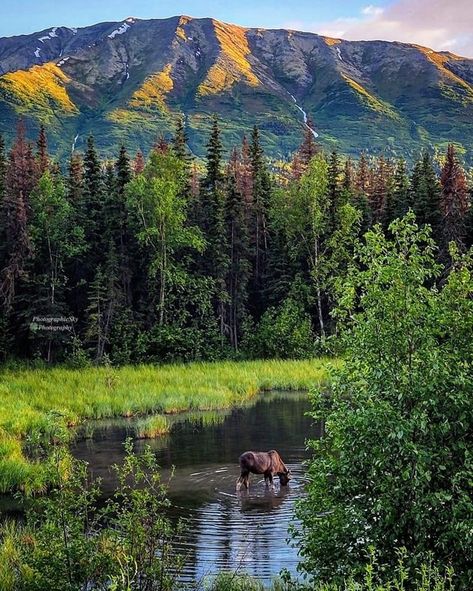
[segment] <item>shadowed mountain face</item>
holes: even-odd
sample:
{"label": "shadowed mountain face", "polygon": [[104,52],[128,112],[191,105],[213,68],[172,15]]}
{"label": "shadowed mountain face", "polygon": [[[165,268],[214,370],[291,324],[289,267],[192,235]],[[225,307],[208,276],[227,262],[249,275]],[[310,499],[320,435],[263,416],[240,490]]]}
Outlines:
{"label": "shadowed mountain face", "polygon": [[361,150],[414,153],[424,145],[440,146],[451,140],[470,150],[473,133],[473,60],[413,45],[384,42],[351,42],[288,30],[247,29],[210,19],[195,19],[182,16],[163,20],[141,20],[130,18],[118,23],[104,23],[80,29],[60,27],[29,35],[0,39],[0,131],[10,140],[18,116],[25,116],[32,135],[41,124],[47,125],[51,146],[61,154],[69,152],[74,144],[80,150],[92,131],[103,153],[115,153],[118,143],[146,151],[161,133],[171,133],[176,112],[183,112],[186,116],[191,148],[198,156],[203,153],[206,132],[210,126],[209,114],[216,113],[220,116],[227,146],[236,143],[255,123],[261,128],[266,148],[273,157],[284,156],[296,148],[303,132],[303,110],[311,117],[323,147],[356,154]]}

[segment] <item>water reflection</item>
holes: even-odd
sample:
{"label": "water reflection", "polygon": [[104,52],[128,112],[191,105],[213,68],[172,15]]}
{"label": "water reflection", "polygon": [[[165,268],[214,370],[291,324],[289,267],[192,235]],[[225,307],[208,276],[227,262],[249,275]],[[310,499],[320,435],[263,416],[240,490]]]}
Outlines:
{"label": "water reflection", "polygon": [[[312,420],[305,415],[309,407],[306,395],[263,394],[253,406],[224,413],[215,413],[212,419],[193,416],[191,420],[176,419],[169,437],[147,442],[136,442],[138,447],[150,444],[156,453],[163,472],[163,479],[168,479],[175,468],[170,484],[169,495],[173,505],[171,516],[186,519],[186,525],[180,547],[188,557],[184,579],[195,580],[222,570],[243,570],[265,581],[269,580],[283,568],[295,573],[298,561],[297,550],[287,543],[288,525],[292,523],[294,504],[304,493],[304,478],[302,463],[307,457],[305,438],[320,436],[320,425],[312,425]],[[93,438],[76,444],[74,452],[77,457],[88,461],[94,474],[101,477],[106,491],[112,491],[115,485],[110,466],[121,461],[124,455],[123,442],[131,432],[130,425],[125,422],[119,425],[111,423],[96,431]],[[246,450],[267,450],[275,448],[292,471],[293,478],[288,487],[281,487],[276,478],[274,491],[266,488],[262,477],[251,475],[250,491],[236,492],[235,485],[239,473],[238,456]]]}

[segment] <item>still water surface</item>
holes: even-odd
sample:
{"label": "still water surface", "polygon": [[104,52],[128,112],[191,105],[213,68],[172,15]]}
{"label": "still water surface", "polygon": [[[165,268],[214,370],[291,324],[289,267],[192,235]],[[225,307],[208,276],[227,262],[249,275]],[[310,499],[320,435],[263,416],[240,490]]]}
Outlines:
{"label": "still water surface", "polygon": [[[171,433],[165,438],[137,443],[138,447],[151,444],[163,470],[163,480],[167,479],[173,466],[175,470],[170,483],[169,496],[173,506],[173,516],[185,518],[187,522],[181,548],[188,557],[183,580],[195,581],[223,570],[242,570],[268,583],[283,567],[295,574],[298,562],[297,550],[288,541],[288,526],[294,523],[293,512],[294,504],[304,493],[304,475],[302,463],[309,456],[304,445],[307,437],[320,437],[320,425],[314,425],[312,419],[306,416],[309,406],[306,394],[288,394],[273,392],[260,395],[254,405],[224,413],[204,413],[200,415],[175,417]],[[88,462],[93,473],[102,478],[105,489],[112,490],[114,485],[110,467],[123,459],[123,443],[130,432],[130,422],[104,424],[96,430],[92,439],[77,442],[74,449],[75,456]],[[281,489],[277,477],[274,491],[266,489],[262,477],[252,475],[249,493],[235,493],[235,483],[239,474],[238,457],[245,450],[264,450],[277,449],[294,474],[290,485]]]}

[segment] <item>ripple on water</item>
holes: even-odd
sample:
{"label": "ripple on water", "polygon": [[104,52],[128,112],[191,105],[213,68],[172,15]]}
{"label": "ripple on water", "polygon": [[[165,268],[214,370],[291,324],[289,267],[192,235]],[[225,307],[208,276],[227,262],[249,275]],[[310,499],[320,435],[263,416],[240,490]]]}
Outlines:
{"label": "ripple on water", "polygon": [[298,561],[296,549],[288,543],[288,529],[291,524],[298,526],[293,516],[295,502],[303,493],[305,481],[301,463],[290,465],[293,476],[289,487],[280,487],[276,477],[274,489],[266,488],[263,479],[253,474],[249,491],[235,492],[235,466],[228,465],[219,468],[200,471],[190,474],[188,485],[192,488],[204,483],[210,488],[207,501],[195,507],[189,507],[187,496],[179,503],[179,493],[170,492],[174,499],[174,514],[186,521],[185,532],[179,543],[179,549],[189,557],[182,577],[184,581],[190,581],[214,574],[223,570],[243,569],[264,580],[271,580],[283,567],[295,573]]}
{"label": "ripple on water", "polygon": [[[307,456],[305,441],[308,437],[316,437],[320,433],[306,414],[309,405],[306,399],[291,396],[266,403],[264,397],[251,408],[234,410],[221,424],[196,426],[195,423],[176,424],[165,441],[159,440],[136,444],[150,444],[156,453],[165,483],[170,476],[169,497],[172,504],[171,517],[185,519],[185,527],[179,543],[179,549],[187,558],[182,580],[190,582],[223,570],[244,570],[267,583],[284,568],[295,574],[298,562],[297,549],[287,542],[289,525],[293,524],[295,503],[304,493],[305,480],[303,463]],[[248,449],[260,450],[277,449],[292,472],[293,478],[288,487],[280,487],[276,477],[274,490],[266,489],[263,477],[251,475],[250,490],[237,493],[235,487],[239,473],[238,456]],[[77,456],[88,461],[93,471],[104,479],[104,483],[111,491],[115,487],[108,470],[111,464],[120,462],[123,457],[123,443],[128,433],[123,430],[105,438],[77,444],[75,452]]]}

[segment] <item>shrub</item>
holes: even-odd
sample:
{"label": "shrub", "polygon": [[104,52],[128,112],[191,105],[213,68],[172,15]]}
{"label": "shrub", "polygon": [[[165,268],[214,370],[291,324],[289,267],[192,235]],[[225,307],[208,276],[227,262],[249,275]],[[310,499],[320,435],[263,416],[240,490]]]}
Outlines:
{"label": "shrub", "polygon": [[326,434],[322,440],[310,443],[315,453],[309,465],[308,497],[299,505],[298,514],[302,521],[301,550],[304,571],[340,579],[362,569],[368,545],[376,546],[381,564],[389,570],[393,568],[394,548],[404,546],[408,549],[408,567],[424,560],[432,553],[436,561],[447,564],[451,561],[460,579],[459,585],[466,589],[473,578],[473,532],[471,525],[473,506],[470,487],[473,479],[471,428],[473,421],[473,385],[471,361],[473,356],[473,283],[471,254],[463,257],[454,256],[454,265],[440,287],[436,286],[440,271],[434,260],[435,248],[427,228],[419,229],[410,215],[391,224],[392,240],[388,240],[377,227],[369,233],[357,256],[361,271],[354,268],[343,283],[337,313],[347,351],[347,361],[333,377],[331,399],[314,393],[314,416],[325,420]]}
{"label": "shrub", "polygon": [[303,310],[302,306],[289,297],[279,308],[270,308],[263,315],[256,331],[256,335],[252,335],[252,340],[249,344],[255,358],[298,359],[311,358],[314,354],[315,348],[310,316]]}

